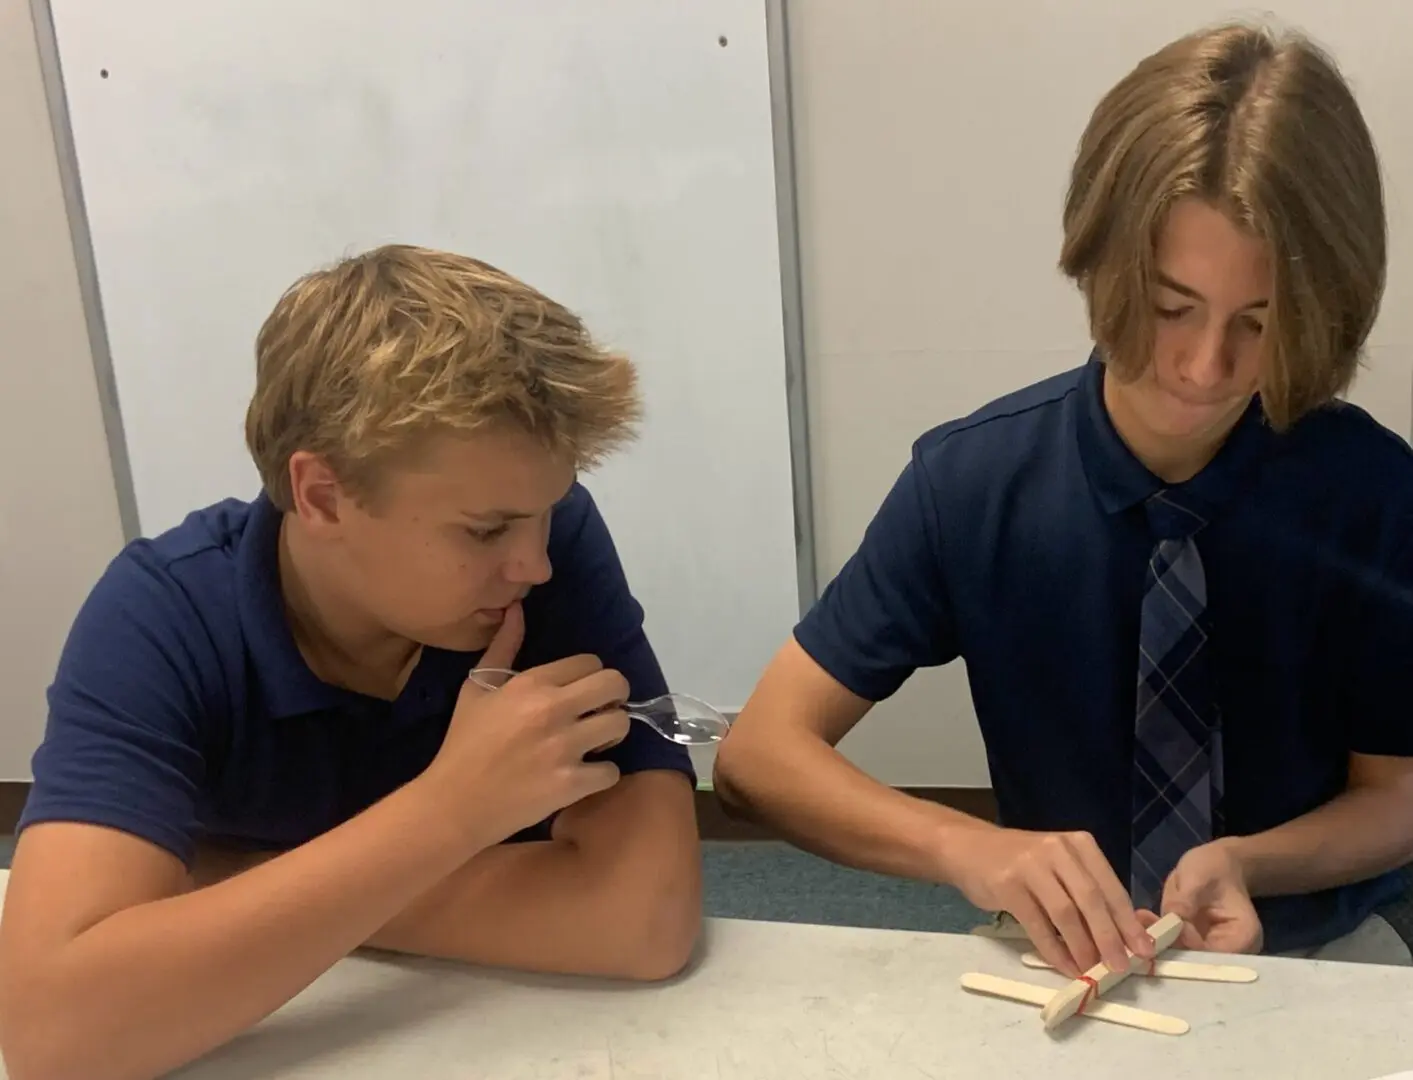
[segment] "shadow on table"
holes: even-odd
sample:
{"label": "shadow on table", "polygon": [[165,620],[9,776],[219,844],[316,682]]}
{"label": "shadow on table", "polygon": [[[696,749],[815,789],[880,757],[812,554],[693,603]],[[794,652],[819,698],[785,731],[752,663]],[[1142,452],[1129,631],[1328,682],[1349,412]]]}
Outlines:
{"label": "shadow on table", "polygon": [[[474,1017],[477,1003],[505,986],[531,987],[547,991],[583,989],[586,979],[484,968],[466,969],[454,962],[403,957],[366,949],[357,954],[363,962],[376,965],[375,984],[361,979],[360,984],[333,992],[319,986],[254,1028],[172,1076],[181,1080],[243,1080],[249,1076],[281,1075],[321,1061],[329,1067],[359,1055],[360,1051],[406,1030],[426,1024],[431,1017],[458,1011]],[[596,992],[625,993],[646,992],[690,978],[710,951],[710,929],[706,929],[692,960],[681,975],[662,983],[593,979]],[[456,978],[456,971],[474,972],[476,978]]]}
{"label": "shadow on table", "polygon": [[336,994],[319,995],[310,1000],[299,1000],[195,1063],[170,1075],[187,1080],[232,1080],[254,1076],[280,1075],[326,1058],[330,1062],[357,1056],[361,1049],[427,1022],[428,1018],[455,1011],[473,1010],[477,999],[486,995],[487,986],[470,979],[429,978],[425,962],[384,959],[375,955],[365,958],[398,970],[381,972],[379,984],[358,986]]}

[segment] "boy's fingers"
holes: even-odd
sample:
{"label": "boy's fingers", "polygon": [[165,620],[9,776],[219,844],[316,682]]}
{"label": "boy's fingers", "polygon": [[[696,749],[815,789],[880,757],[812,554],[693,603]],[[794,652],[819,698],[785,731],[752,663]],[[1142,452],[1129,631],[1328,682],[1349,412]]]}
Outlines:
{"label": "boy's fingers", "polygon": [[509,670],[514,670],[514,664],[524,639],[525,625],[522,605],[518,601],[507,608],[502,621],[478,663],[477,667]]}

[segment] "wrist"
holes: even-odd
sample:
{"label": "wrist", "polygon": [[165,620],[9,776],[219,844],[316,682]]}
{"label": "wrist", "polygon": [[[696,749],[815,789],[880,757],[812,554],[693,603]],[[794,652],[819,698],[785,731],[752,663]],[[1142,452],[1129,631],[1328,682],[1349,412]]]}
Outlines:
{"label": "wrist", "polygon": [[931,864],[936,868],[932,878],[938,883],[964,889],[963,884],[974,867],[977,852],[985,850],[986,845],[1004,830],[1000,825],[957,813],[952,819],[939,823],[932,834]]}
{"label": "wrist", "polygon": [[462,792],[449,792],[436,775],[425,772],[389,796],[402,802],[417,823],[416,828],[438,847],[445,847],[466,859],[501,842],[517,830],[514,825],[503,825],[497,820],[496,807],[487,807],[484,798],[468,800]]}
{"label": "wrist", "polygon": [[1250,837],[1240,836],[1225,836],[1211,842],[1211,846],[1221,852],[1231,867],[1233,875],[1242,888],[1250,895],[1253,875],[1256,869],[1256,855]]}

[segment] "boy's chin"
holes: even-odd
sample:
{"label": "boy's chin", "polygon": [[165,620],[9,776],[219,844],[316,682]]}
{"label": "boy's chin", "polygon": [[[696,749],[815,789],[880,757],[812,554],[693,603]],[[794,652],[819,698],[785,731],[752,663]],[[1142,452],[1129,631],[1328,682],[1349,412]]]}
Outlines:
{"label": "boy's chin", "polygon": [[421,635],[421,642],[423,646],[454,652],[474,653],[483,651],[490,643],[494,636],[496,628],[477,624],[469,624],[459,627],[443,629]]}
{"label": "boy's chin", "polygon": [[1226,403],[1220,406],[1195,406],[1169,399],[1160,408],[1151,410],[1149,420],[1156,433],[1171,440],[1205,442],[1212,438],[1225,435],[1239,418],[1240,410]]}

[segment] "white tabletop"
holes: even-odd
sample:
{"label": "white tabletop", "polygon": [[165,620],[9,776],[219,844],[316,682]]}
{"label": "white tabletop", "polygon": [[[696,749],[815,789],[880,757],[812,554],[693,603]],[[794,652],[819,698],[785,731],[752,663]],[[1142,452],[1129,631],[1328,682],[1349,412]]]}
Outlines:
{"label": "white tabletop", "polygon": [[515,1080],[792,1080],[806,1077],[893,1080],[963,1077],[1152,1078],[1303,1078],[1369,1080],[1413,1067],[1413,969],[1258,957],[1236,960],[1260,971],[1255,984],[1218,984],[1132,978],[1106,997],[1189,1020],[1190,1034],[1159,1036],[1078,1017],[1048,1036],[1034,1007],[963,992],[957,982],[964,971],[982,971],[1055,987],[1064,982],[1057,974],[1023,968],[1012,944],[968,936],[711,919],[697,964],[667,986],[639,986],[478,970],[452,964],[367,954],[346,959],[256,1029],[179,1074],[184,1080],[435,1078]]}

